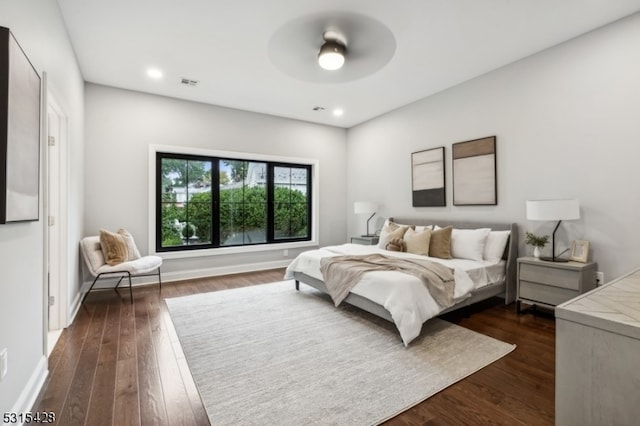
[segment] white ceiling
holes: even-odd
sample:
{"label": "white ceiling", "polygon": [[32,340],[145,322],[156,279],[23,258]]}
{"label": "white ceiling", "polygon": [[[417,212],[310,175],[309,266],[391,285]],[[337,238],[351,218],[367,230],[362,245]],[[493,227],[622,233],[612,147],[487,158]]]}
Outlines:
{"label": "white ceiling", "polygon": [[[347,128],[562,42],[640,10],[640,0],[229,0],[58,0],[85,80],[94,83]],[[373,64],[367,75],[343,78],[328,74],[325,79],[314,60],[323,38],[318,26],[349,25],[338,19],[342,15],[359,17],[378,25],[396,46],[389,62]],[[349,35],[347,48],[372,37],[364,28],[338,28]],[[164,72],[160,80],[152,80],[145,73],[152,66]],[[179,82],[182,77],[200,81],[196,87],[185,86]],[[333,117],[332,110],[337,107],[344,109],[343,117]],[[306,67],[314,76],[305,78],[299,74]],[[350,64],[348,55],[342,73],[348,73]],[[313,111],[316,106],[325,107],[325,111]]]}

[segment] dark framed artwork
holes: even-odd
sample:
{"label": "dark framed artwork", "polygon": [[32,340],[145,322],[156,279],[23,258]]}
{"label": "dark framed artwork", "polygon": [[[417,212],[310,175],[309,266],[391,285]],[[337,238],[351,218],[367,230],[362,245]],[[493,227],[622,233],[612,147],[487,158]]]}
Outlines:
{"label": "dark framed artwork", "polygon": [[497,180],[496,157],[496,137],[492,136],[479,139],[452,144],[453,180],[453,204],[458,206],[465,205],[497,205]]}
{"label": "dark framed artwork", "polygon": [[0,223],[27,221],[39,221],[40,104],[41,88],[40,77],[8,28],[0,27]]}
{"label": "dark framed artwork", "polygon": [[434,207],[446,205],[445,174],[444,147],[440,147],[412,153],[412,201],[414,207]]}

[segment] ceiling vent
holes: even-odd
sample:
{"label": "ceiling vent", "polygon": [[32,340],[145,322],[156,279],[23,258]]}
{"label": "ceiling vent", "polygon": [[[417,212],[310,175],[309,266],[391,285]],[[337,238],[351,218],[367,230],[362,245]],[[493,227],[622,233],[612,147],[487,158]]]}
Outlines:
{"label": "ceiling vent", "polygon": [[200,81],[187,78],[182,77],[181,80],[181,84],[188,86],[194,87],[198,85],[199,82]]}
{"label": "ceiling vent", "polygon": [[316,106],[312,109],[315,111],[321,111],[325,110],[325,108],[321,106]]}

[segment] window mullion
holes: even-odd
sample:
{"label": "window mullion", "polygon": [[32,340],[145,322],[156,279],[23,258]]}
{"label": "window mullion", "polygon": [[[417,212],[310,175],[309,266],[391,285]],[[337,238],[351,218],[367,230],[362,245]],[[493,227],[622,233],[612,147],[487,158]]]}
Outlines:
{"label": "window mullion", "polygon": [[212,190],[211,199],[211,209],[212,213],[211,222],[212,244],[215,248],[220,246],[220,169],[219,165],[220,159],[213,157],[209,159],[212,163],[211,167],[212,171],[211,182],[211,192]]}
{"label": "window mullion", "polygon": [[274,197],[275,199],[274,191],[275,193],[274,185],[274,173],[275,167],[273,163],[267,163],[266,189],[267,193],[267,241],[271,243],[275,241],[275,204]]}

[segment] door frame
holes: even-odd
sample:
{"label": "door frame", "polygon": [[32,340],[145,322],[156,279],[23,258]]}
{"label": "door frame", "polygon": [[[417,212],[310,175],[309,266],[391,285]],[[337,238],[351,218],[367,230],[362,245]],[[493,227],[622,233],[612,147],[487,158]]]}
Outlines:
{"label": "door frame", "polygon": [[[68,229],[68,207],[69,171],[68,167],[69,149],[69,129],[68,116],[50,85],[46,83],[44,97],[44,126],[45,130],[44,145],[44,181],[45,193],[43,198],[44,206],[44,231],[45,237],[44,246],[45,254],[44,258],[45,266],[45,316],[48,321],[44,331],[47,335],[49,331],[66,328],[69,324],[69,294]],[[49,147],[49,135],[56,138],[55,147]],[[54,226],[49,226],[49,216],[54,216]],[[54,296],[54,305],[49,305],[50,296]],[[50,268],[50,260],[56,263],[56,268]],[[53,125],[49,122],[50,118],[56,121]],[[52,167],[54,161],[58,167]],[[50,177],[50,171],[55,174]],[[50,276],[53,270],[55,276]],[[53,129],[54,134],[50,134]]]}

